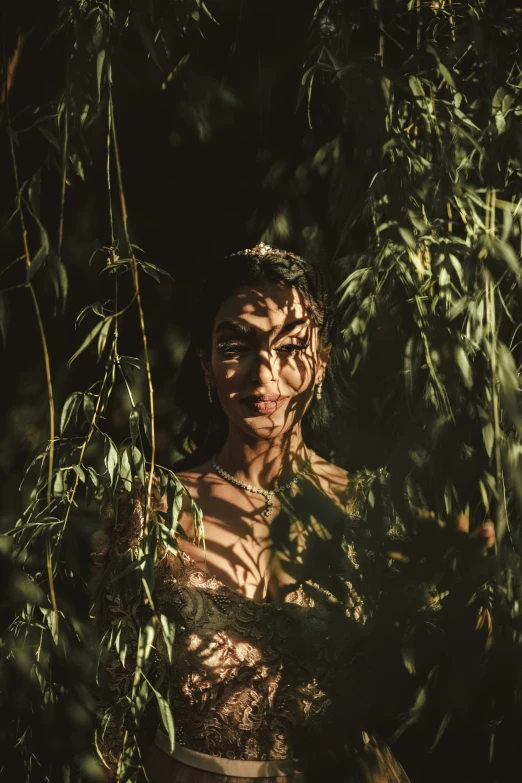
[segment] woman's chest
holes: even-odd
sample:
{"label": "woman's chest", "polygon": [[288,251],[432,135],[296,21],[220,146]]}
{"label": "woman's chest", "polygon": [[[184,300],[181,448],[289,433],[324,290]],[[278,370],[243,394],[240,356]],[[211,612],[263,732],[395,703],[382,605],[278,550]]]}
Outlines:
{"label": "woman's chest", "polygon": [[313,572],[328,557],[320,557],[333,547],[334,536],[331,531],[314,517],[305,518],[294,509],[279,503],[274,504],[274,513],[269,519],[256,508],[241,507],[237,505],[228,508],[225,516],[219,503],[208,502],[202,507],[204,523],[204,545],[187,541],[182,543],[183,550],[203,570],[217,577],[220,582],[244,596],[258,601],[275,600],[283,596],[293,587],[314,576]]}

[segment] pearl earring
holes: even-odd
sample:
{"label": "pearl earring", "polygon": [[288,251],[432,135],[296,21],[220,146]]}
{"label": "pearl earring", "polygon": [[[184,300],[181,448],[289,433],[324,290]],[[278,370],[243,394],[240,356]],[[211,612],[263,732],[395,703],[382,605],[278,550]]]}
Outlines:
{"label": "pearl earring", "polygon": [[206,380],[207,388],[209,403],[213,403],[212,386],[210,380],[207,378]]}
{"label": "pearl earring", "polygon": [[323,391],[322,387],[323,385],[323,381],[321,380],[316,384],[315,389],[315,395],[317,400],[321,400]]}

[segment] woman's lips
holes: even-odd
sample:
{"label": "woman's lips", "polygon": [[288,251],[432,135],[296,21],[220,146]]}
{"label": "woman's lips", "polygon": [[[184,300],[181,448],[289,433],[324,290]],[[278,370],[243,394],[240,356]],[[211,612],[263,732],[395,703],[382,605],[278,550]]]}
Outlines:
{"label": "woman's lips", "polygon": [[250,411],[258,415],[269,415],[274,413],[288,398],[280,395],[251,395],[243,399],[242,402]]}

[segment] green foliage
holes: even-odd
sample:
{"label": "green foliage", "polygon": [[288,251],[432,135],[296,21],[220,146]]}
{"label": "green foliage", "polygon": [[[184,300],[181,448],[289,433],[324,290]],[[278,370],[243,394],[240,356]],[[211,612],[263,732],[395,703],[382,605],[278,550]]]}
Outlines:
{"label": "green foliage", "polygon": [[[338,91],[344,120],[338,135],[315,152],[332,189],[332,222],[342,220],[340,247],[364,225],[364,246],[335,260],[343,276],[339,288],[342,341],[355,386],[366,377],[375,377],[376,344],[383,341],[394,358],[394,374],[388,383],[370,390],[374,415],[387,418],[393,441],[388,462],[397,507],[414,533],[416,526],[411,510],[425,503],[444,518],[467,510],[474,528],[490,517],[495,521],[499,562],[496,582],[484,605],[498,627],[497,666],[511,668],[520,660],[520,605],[521,417],[519,367],[519,345],[522,226],[520,206],[522,197],[522,73],[519,68],[522,12],[504,3],[411,3],[392,10],[386,3],[353,10],[347,3],[324,3],[316,19],[317,57],[304,76],[309,85],[318,69]],[[355,197],[348,177],[339,177],[340,161],[348,161],[354,139],[358,156],[366,155],[361,186]],[[406,720],[415,722],[432,709],[433,682],[442,677],[437,663],[432,672],[433,679]],[[454,714],[457,684],[453,678],[454,695],[442,703],[435,745],[441,740]],[[475,684],[484,701],[502,701],[500,680],[493,677],[486,687],[478,674]],[[311,122],[318,86],[308,91]],[[336,204],[352,207],[339,217]],[[491,748],[497,733],[489,726]],[[505,651],[514,639],[519,650]],[[403,501],[405,485],[410,507]]]}
{"label": "green foliage", "polygon": [[[522,15],[501,5],[433,3],[415,6],[392,16],[379,12],[373,17],[374,42],[379,42],[378,55],[370,64],[368,48],[355,58],[333,56],[332,79],[338,82],[345,102],[345,117],[356,113],[354,80],[365,79],[380,109],[382,157],[349,220],[366,220],[369,230],[366,250],[338,261],[348,273],[340,286],[344,338],[354,373],[364,360],[383,314],[393,311],[396,334],[404,352],[403,370],[412,418],[426,429],[426,444],[408,442],[409,434],[397,440],[391,463],[423,485],[433,506],[448,513],[472,501],[473,488],[481,485],[483,504],[477,515],[495,513],[499,539],[507,526],[503,467],[510,465],[505,478],[520,489],[518,454],[522,420],[518,398],[518,372],[510,351],[515,342],[519,315],[521,217],[519,208],[522,141],[520,122],[522,81],[517,61]],[[437,446],[447,437],[461,452],[453,476],[445,467],[444,484],[433,476],[434,465],[441,464]],[[473,481],[464,488],[458,477],[471,471]],[[470,440],[471,433],[483,430],[483,444]],[[346,14],[342,22],[354,25],[354,17]],[[363,48],[353,37],[353,49]]]}

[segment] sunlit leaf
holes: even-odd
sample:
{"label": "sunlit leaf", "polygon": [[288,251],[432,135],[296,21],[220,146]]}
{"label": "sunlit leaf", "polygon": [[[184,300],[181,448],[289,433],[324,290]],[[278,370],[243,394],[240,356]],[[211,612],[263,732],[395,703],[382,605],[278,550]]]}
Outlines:
{"label": "sunlit leaf", "polygon": [[82,392],[74,392],[65,402],[62,412],[60,427],[61,434],[63,433],[74,415],[77,413],[79,405],[83,397]]}
{"label": "sunlit leaf", "polygon": [[173,664],[173,650],[176,632],[176,625],[173,619],[168,617],[164,614],[160,614],[160,620],[163,637],[170,663]]}
{"label": "sunlit leaf", "polygon": [[96,67],[97,77],[98,103],[101,101],[101,86],[106,54],[105,49],[101,49],[97,55]]}
{"label": "sunlit leaf", "polygon": [[40,247],[34,256],[28,269],[26,279],[27,282],[31,282],[36,274],[44,264],[47,258],[48,254],[48,245]]}
{"label": "sunlit leaf", "polygon": [[130,450],[132,457],[132,464],[134,469],[134,473],[138,476],[142,484],[145,485],[146,481],[145,468],[145,460],[142,453],[136,446],[132,446]]}
{"label": "sunlit leaf", "polygon": [[470,363],[465,351],[461,345],[457,345],[454,350],[456,360],[460,370],[465,386],[469,389],[471,389],[473,385],[473,378]]}
{"label": "sunlit leaf", "polygon": [[116,468],[118,464],[118,452],[116,446],[110,438],[106,436],[105,439],[105,463],[111,484],[114,482],[114,475]]}
{"label": "sunlit leaf", "polygon": [[122,483],[124,488],[128,491],[130,491],[132,486],[132,475],[131,466],[127,449],[125,449],[120,453],[119,466],[119,479]]}
{"label": "sunlit leaf", "polygon": [[140,433],[139,431],[140,415],[137,409],[133,408],[129,415],[129,425],[132,443],[135,445],[139,437]]}
{"label": "sunlit leaf", "polygon": [[98,358],[100,358],[105,348],[108,336],[112,321],[112,319],[108,318],[103,322],[102,327],[99,333],[98,338]]}
{"label": "sunlit leaf", "polygon": [[165,731],[169,738],[171,751],[175,746],[175,732],[174,719],[169,701],[162,696],[158,691],[155,691],[155,695],[157,700],[161,718]]}
{"label": "sunlit leaf", "polygon": [[97,323],[87,336],[80,347],[73,355],[68,362],[69,368],[74,361],[88,346],[96,337],[104,326],[105,321],[101,321]]}

